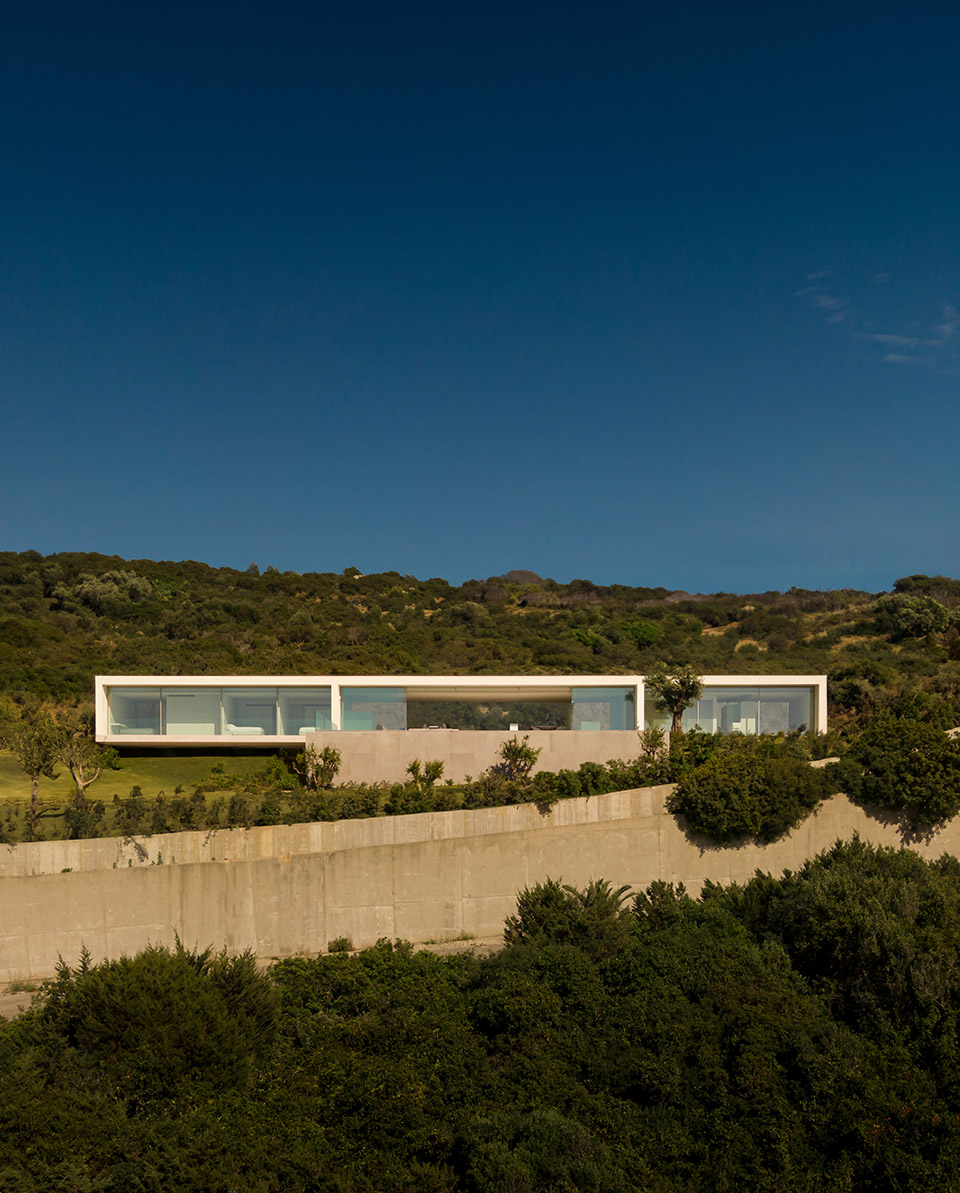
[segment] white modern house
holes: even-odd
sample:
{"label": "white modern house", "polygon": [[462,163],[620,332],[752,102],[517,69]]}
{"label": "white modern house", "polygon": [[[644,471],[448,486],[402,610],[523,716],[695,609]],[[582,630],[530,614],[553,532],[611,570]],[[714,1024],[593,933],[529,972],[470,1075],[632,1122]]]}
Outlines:
{"label": "white modern house", "polygon": [[[485,770],[500,741],[516,732],[530,733],[531,743],[544,751],[540,766],[550,769],[637,755],[636,731],[668,720],[645,690],[643,675],[426,676],[365,676],[98,676],[96,682],[96,737],[103,744],[135,747],[262,747],[336,744],[344,759],[340,778],[397,778],[413,757],[442,758],[447,776],[456,779]],[[802,728],[826,731],[826,676],[707,676],[702,697],[683,714],[684,727],[731,733],[776,733]]]}

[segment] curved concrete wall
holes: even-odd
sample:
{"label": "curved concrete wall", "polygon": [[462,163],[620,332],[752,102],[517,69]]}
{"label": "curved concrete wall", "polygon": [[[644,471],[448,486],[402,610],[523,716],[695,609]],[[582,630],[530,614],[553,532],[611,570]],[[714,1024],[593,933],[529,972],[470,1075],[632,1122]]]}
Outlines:
{"label": "curved concrete wall", "polygon": [[[60,955],[72,965],[85,945],[95,960],[134,952],[150,942],[172,944],[175,931],[186,944],[253,950],[264,958],[324,951],[329,941],[345,935],[359,948],[385,937],[424,942],[498,936],[519,890],[549,876],[581,886],[596,876],[640,889],[657,879],[683,883],[694,893],[707,878],[722,882],[749,879],[758,868],[778,874],[855,832],[877,844],[900,845],[898,827],[874,820],[842,796],[835,796],[786,839],[769,846],[704,847],[687,838],[663,806],[668,786],[565,801],[544,815],[534,805],[326,823],[162,835],[149,838],[52,842],[0,847],[0,982],[51,976]],[[928,858],[960,850],[960,822],[955,822],[916,850]]]}

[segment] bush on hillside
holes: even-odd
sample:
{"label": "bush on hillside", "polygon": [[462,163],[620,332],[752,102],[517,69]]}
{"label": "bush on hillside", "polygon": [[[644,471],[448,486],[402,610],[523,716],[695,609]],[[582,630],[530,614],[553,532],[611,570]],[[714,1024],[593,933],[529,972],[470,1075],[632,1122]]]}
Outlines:
{"label": "bush on hillside", "polygon": [[745,836],[763,842],[773,841],[798,824],[815,809],[828,791],[824,772],[812,768],[803,759],[787,754],[765,754],[757,752],[723,750],[714,754],[704,763],[681,777],[677,787],[667,798],[667,811],[685,818],[690,828],[722,844]]}
{"label": "bush on hillside", "polygon": [[517,913],[505,920],[504,939],[506,945],[527,945],[566,944],[582,949],[597,959],[616,954],[630,935],[632,918],[625,904],[629,887],[612,888],[607,880],[592,880],[582,891],[553,879],[549,879],[520,892],[517,899]]}
{"label": "bush on hillside", "polygon": [[200,1092],[247,1089],[274,1038],[278,995],[250,952],[235,957],[186,949],[178,942],[175,951],[152,945],[134,957],[124,957],[91,965],[86,953],[75,970],[61,962],[56,979],[45,987],[43,1008],[25,1029],[65,1067],[80,1065],[95,1083],[107,1080],[130,1107],[141,1107],[150,1102],[177,1098],[187,1089]]}
{"label": "bush on hillside", "polygon": [[873,804],[906,812],[920,825],[934,826],[954,817],[960,810],[960,740],[951,737],[936,725],[911,719],[883,716],[874,721],[851,746],[849,757],[859,768],[859,774],[847,767],[847,793]]}
{"label": "bush on hillside", "polygon": [[928,595],[915,595],[899,592],[880,597],[877,604],[879,629],[898,639],[917,639],[933,633],[942,633],[949,627],[951,619],[950,612],[938,601]]}

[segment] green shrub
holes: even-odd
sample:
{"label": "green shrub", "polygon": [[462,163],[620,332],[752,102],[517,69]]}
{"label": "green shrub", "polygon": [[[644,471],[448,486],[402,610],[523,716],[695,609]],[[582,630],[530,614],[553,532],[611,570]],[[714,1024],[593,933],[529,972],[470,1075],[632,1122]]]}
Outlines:
{"label": "green shrub", "polygon": [[541,749],[529,746],[529,736],[525,735],[522,740],[515,736],[503,742],[498,751],[499,762],[492,770],[509,780],[522,781],[529,777],[541,753]]}
{"label": "green shrub", "polygon": [[614,955],[630,935],[631,915],[624,905],[629,887],[612,888],[607,880],[592,880],[582,891],[553,879],[548,880],[520,892],[517,899],[517,913],[505,921],[504,940],[507,945],[525,945],[566,944],[578,947],[596,958]]}
{"label": "green shrub", "polygon": [[44,986],[43,1008],[29,1028],[62,1066],[76,1067],[110,1083],[117,1095],[135,1107],[155,1100],[176,1098],[185,1091],[241,1090],[249,1086],[272,1041],[276,1024],[277,995],[266,975],[259,973],[254,956],[248,952],[236,957],[184,949],[179,943],[174,951],[152,945],[136,956],[91,965],[85,954],[76,970],[61,963],[56,980]]}
{"label": "green shrub", "polygon": [[858,791],[850,792],[873,804],[907,811],[920,825],[938,825],[960,812],[960,742],[932,724],[908,719],[883,716],[874,721],[852,745],[848,756],[863,769]]}
{"label": "green shrub", "polygon": [[753,751],[719,751],[700,766],[685,774],[667,800],[667,809],[673,814],[683,816],[691,828],[718,842],[728,842],[745,836],[767,843],[774,840],[802,821],[819,803],[826,793],[826,781],[822,772],[812,768],[804,761],[789,754],[768,755]]}
{"label": "green shrub", "polygon": [[342,756],[340,750],[331,746],[325,746],[319,751],[311,744],[302,752],[296,755],[292,765],[302,785],[310,790],[330,788],[340,769]]}

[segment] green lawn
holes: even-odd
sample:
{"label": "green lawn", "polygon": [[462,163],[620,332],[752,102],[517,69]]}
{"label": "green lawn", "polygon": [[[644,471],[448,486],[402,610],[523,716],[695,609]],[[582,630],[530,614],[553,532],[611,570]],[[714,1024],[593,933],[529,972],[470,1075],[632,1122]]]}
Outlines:
{"label": "green lawn", "polygon": [[[88,798],[110,802],[115,794],[126,798],[134,785],[139,785],[144,796],[155,797],[161,790],[170,797],[178,785],[190,793],[195,785],[208,777],[214,765],[221,761],[227,773],[246,774],[263,766],[268,756],[263,754],[247,755],[235,752],[230,754],[174,755],[128,755],[120,757],[117,770],[106,770],[88,790]],[[12,803],[30,800],[30,779],[20,768],[16,759],[9,751],[0,751],[0,803]],[[39,788],[40,802],[46,804],[63,804],[71,800],[74,788],[68,772],[60,766],[60,777],[56,781],[41,777]]]}
{"label": "green lawn", "polygon": [[[177,787],[181,788],[181,796],[189,799],[198,784],[209,778],[213,767],[222,762],[226,775],[245,775],[262,768],[272,756],[264,753],[196,754],[128,754],[119,759],[117,769],[107,769],[87,790],[87,798],[95,803],[102,801],[106,806],[105,815],[98,825],[98,834],[109,836],[120,830],[115,827],[114,795],[126,801],[135,785],[146,799],[152,801],[162,792],[169,800],[177,796]],[[13,842],[25,839],[31,782],[10,752],[0,750],[0,838]],[[74,788],[68,772],[63,767],[56,781],[41,777],[39,788],[40,839],[63,839],[71,835],[65,813],[73,798]],[[204,804],[229,798],[239,786],[205,794]]]}

